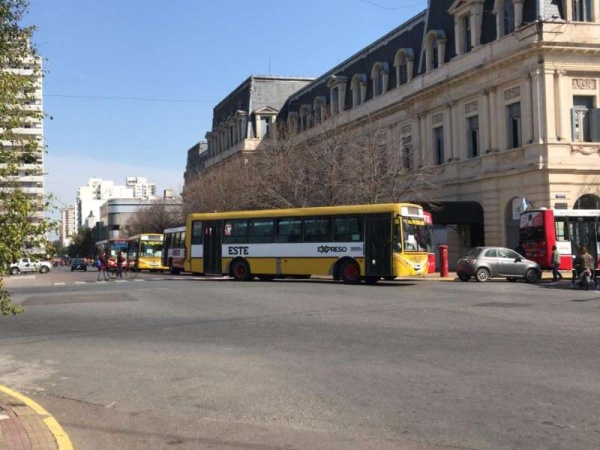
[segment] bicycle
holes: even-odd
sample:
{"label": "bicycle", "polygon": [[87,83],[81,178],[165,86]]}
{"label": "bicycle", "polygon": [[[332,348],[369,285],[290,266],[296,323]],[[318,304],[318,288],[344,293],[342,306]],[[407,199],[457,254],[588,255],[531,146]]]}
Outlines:
{"label": "bicycle", "polygon": [[134,265],[130,264],[126,261],[122,262],[121,272],[121,276],[119,276],[119,272],[116,263],[110,260],[107,268],[106,272],[109,278],[114,279],[118,278],[129,279],[134,279],[138,276],[138,271]]}

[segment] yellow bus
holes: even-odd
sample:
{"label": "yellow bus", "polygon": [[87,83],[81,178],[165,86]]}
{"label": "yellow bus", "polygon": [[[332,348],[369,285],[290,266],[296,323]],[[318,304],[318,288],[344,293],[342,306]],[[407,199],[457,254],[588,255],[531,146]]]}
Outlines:
{"label": "yellow bus", "polygon": [[428,257],[426,225],[422,207],[414,203],[383,204],[301,208],[189,214],[186,224],[186,252],[185,270],[194,273],[228,275],[239,281],[257,277],[262,280],[291,276],[329,275],[346,283],[374,283],[382,278],[391,279],[401,276],[421,276],[427,273]]}
{"label": "yellow bus", "polygon": [[144,233],[128,238],[127,258],[130,265],[134,266],[137,270],[158,270],[163,271],[169,268],[162,265],[163,234],[157,233]]}

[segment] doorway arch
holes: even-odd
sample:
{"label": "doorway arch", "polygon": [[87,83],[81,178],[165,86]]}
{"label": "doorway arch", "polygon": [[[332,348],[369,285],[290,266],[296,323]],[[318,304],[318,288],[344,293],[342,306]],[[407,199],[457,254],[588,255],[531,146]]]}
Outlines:
{"label": "doorway arch", "polygon": [[597,195],[591,194],[584,194],[576,200],[574,205],[574,209],[600,209],[600,199]]}

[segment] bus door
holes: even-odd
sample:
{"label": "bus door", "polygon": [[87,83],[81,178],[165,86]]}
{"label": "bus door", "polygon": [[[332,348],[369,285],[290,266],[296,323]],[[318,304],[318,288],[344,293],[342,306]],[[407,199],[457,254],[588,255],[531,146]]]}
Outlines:
{"label": "bus door", "polygon": [[222,235],[221,237],[222,222],[219,221],[203,222],[203,234],[204,238],[203,243],[204,274],[222,274],[221,263],[221,245]]}
{"label": "bus door", "polygon": [[374,216],[365,216],[365,268],[366,276],[385,276],[390,275],[391,269],[391,223],[389,215],[376,215]]}
{"label": "bus door", "polygon": [[589,252],[593,257],[595,262],[597,260],[598,254],[597,244],[598,240],[597,231],[597,222],[592,218],[574,217],[571,218],[569,223],[571,243],[573,255],[575,256],[579,254],[579,246],[583,245],[587,247]]}

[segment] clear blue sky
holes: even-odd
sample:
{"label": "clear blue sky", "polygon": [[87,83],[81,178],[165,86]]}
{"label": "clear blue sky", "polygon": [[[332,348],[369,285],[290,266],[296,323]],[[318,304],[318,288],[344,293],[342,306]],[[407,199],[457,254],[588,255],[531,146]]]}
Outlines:
{"label": "clear blue sky", "polygon": [[89,177],[98,177],[124,184],[126,176],[144,176],[157,185],[159,192],[170,187],[181,192],[187,149],[203,138],[211,126],[212,108],[251,74],[269,74],[278,76],[319,76],[426,8],[427,0],[325,0],[315,1],[264,0],[260,2],[240,0],[173,0],[169,2],[153,0],[30,0],[30,13],[26,21],[40,27],[33,39],[45,61],[44,110],[53,118],[45,120],[47,191],[55,194],[61,204],[74,203],[78,186],[86,184]]}

